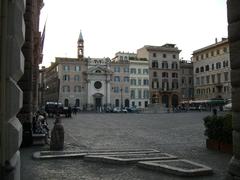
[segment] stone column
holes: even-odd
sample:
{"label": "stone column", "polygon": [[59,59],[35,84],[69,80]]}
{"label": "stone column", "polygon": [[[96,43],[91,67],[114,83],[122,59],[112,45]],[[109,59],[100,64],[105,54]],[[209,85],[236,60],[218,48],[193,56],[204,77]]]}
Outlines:
{"label": "stone column", "polygon": [[28,146],[32,144],[32,128],[33,106],[33,63],[34,53],[33,55],[34,43],[33,22],[33,2],[29,0],[26,0],[26,10],[24,16],[25,23],[26,27],[25,36],[25,42],[22,48],[23,54],[25,58],[24,74],[21,78],[18,83],[23,92],[23,106],[17,117],[18,117],[23,126],[23,146]]}
{"label": "stone column", "polygon": [[22,49],[25,60],[24,70],[24,74],[18,83],[23,92],[23,106],[21,110],[17,116],[22,124],[23,126],[23,146],[27,146],[32,144],[32,119],[33,113],[35,113],[37,109],[37,100],[38,92],[37,94],[38,82],[38,64],[40,60],[40,53],[39,49],[40,45],[39,40],[40,42],[40,34],[38,28],[40,11],[42,7],[42,0],[33,1],[31,0],[26,0],[26,8],[24,16],[25,24],[26,27],[25,32],[25,41]]}
{"label": "stone column", "polygon": [[90,106],[91,104],[91,100],[92,96],[91,91],[91,82],[88,78],[87,83],[87,88],[88,86],[87,90],[88,88],[87,95],[87,110],[91,110]]}
{"label": "stone column", "polygon": [[110,80],[109,79],[105,82],[107,83],[106,91],[107,93],[106,94],[107,98],[106,96],[107,101],[106,104],[110,104],[111,103],[110,99],[111,89],[110,84]]}
{"label": "stone column", "polygon": [[240,74],[240,32],[240,1],[238,0],[229,0],[227,1],[228,13],[228,27],[229,45],[230,49],[231,73],[232,94],[233,116],[233,156],[230,162],[228,173],[228,177],[227,179],[231,180],[240,179],[240,78],[239,80]]}

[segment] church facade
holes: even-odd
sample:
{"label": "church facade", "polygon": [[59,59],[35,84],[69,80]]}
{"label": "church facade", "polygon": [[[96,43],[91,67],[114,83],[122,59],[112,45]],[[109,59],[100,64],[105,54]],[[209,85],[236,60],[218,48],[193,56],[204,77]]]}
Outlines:
{"label": "church facade", "polygon": [[113,73],[110,68],[110,58],[84,58],[84,42],[83,37],[81,31],[78,40],[78,57],[74,58],[56,57],[55,62],[51,64],[51,66],[43,69],[44,82],[44,89],[42,105],[49,101],[57,102],[61,103],[65,106],[75,106],[82,110],[94,110],[101,111],[105,108],[111,104],[110,99],[111,88],[110,85],[111,77]]}

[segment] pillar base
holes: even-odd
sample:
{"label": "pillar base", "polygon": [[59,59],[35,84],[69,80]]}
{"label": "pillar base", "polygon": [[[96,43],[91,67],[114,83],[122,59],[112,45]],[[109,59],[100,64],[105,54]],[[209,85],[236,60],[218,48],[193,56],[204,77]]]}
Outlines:
{"label": "pillar base", "polygon": [[233,156],[230,162],[228,173],[229,173],[228,177],[228,179],[230,179],[229,177],[232,177],[234,179],[238,179],[240,180],[240,160],[235,158],[234,156]]}
{"label": "pillar base", "polygon": [[22,124],[23,128],[23,139],[21,147],[26,147],[31,146],[33,142],[32,135],[32,124],[30,123],[24,123]]}

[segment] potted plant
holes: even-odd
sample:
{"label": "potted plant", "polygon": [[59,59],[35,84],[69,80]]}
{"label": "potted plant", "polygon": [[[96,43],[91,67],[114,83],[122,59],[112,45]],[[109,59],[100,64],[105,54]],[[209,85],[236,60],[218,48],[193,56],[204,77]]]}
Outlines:
{"label": "potted plant", "polygon": [[223,152],[232,153],[232,116],[231,114],[227,114],[223,116],[218,116],[214,115],[212,116],[208,116],[204,118],[204,122],[205,128],[206,128],[204,133],[207,137],[206,144],[207,148],[221,151]]}

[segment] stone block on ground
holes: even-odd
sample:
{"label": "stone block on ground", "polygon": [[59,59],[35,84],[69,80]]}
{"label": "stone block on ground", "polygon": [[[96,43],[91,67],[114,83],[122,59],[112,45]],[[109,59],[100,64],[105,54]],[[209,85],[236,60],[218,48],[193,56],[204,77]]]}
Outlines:
{"label": "stone block on ground", "polygon": [[201,176],[214,174],[211,168],[204,165],[187,160],[182,159],[178,159],[176,160],[164,160],[150,161],[140,162],[139,161],[138,166],[144,168],[158,171],[162,172],[176,175],[181,176]]}
{"label": "stone block on ground", "polygon": [[113,164],[133,164],[138,162],[139,161],[159,160],[174,159],[178,158],[177,157],[166,153],[157,152],[153,152],[151,153],[127,153],[123,154],[107,155],[89,155],[84,157],[84,160],[89,161],[96,161]]}

